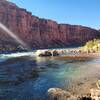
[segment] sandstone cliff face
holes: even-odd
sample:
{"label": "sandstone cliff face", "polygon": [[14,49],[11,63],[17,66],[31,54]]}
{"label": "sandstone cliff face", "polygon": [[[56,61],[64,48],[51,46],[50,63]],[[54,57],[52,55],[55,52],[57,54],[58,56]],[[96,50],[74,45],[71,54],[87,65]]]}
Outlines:
{"label": "sandstone cliff face", "polygon": [[[100,31],[90,28],[77,25],[62,24],[58,24],[57,22],[50,20],[38,18],[39,17],[34,16],[29,12],[22,8],[19,8],[14,4],[5,0],[0,0],[0,22],[7,26],[10,30],[14,32],[14,34],[18,35],[21,39],[31,47],[34,48],[50,48],[55,47],[53,48],[60,47],[65,47],[75,45],[82,45],[88,41],[89,40],[96,38],[100,38]],[[13,40],[2,31],[0,29],[0,44],[2,39],[2,42],[7,41],[5,44],[9,42],[9,44],[11,43],[12,45],[12,40],[14,43],[14,40]]]}

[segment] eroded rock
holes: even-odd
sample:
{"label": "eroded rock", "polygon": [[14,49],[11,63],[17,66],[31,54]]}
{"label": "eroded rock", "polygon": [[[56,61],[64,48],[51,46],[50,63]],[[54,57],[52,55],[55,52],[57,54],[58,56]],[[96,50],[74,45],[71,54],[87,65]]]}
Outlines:
{"label": "eroded rock", "polygon": [[91,98],[94,100],[100,100],[100,90],[98,89],[93,89],[95,88],[91,89],[90,88]]}
{"label": "eroded rock", "polygon": [[49,51],[45,51],[44,53],[40,53],[39,56],[42,57],[52,56],[52,53]]}
{"label": "eroded rock", "polygon": [[66,91],[59,88],[50,88],[48,91],[48,100],[77,100],[75,96],[74,98],[73,94],[72,96],[71,93]]}
{"label": "eroded rock", "polygon": [[52,53],[53,56],[58,56],[59,55],[58,51],[54,50]]}

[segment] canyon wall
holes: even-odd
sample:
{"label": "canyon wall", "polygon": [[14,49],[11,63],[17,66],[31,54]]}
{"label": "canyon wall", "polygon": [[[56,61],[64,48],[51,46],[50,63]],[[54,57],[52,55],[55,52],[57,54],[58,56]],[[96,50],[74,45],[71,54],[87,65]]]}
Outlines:
{"label": "canyon wall", "polygon": [[[79,25],[60,24],[59,24],[55,21],[46,19],[38,18],[40,17],[33,16],[31,12],[29,12],[22,8],[20,8],[13,3],[9,2],[5,0],[0,0],[0,22],[2,23],[6,26],[13,32],[18,36],[26,43],[32,48],[36,49],[43,48],[52,48],[63,47],[74,46],[83,45],[88,41],[95,38],[100,38],[100,31],[87,27],[86,27]],[[2,47],[2,43],[5,48],[7,44],[11,45],[15,45],[16,44],[15,40],[8,36],[4,31],[0,29],[0,44]]]}

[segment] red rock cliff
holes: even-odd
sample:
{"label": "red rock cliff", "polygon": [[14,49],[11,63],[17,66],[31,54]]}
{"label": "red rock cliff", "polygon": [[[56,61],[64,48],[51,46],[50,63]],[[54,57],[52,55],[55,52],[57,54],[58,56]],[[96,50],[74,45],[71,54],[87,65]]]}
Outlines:
{"label": "red rock cliff", "polygon": [[[25,42],[30,46],[33,48],[44,48],[61,47],[65,47],[75,45],[82,45],[89,40],[96,38],[100,38],[100,31],[87,27],[85,27],[77,25],[62,24],[58,24],[57,22],[50,20],[38,18],[39,17],[34,16],[29,12],[22,8],[17,7],[16,5],[12,3],[5,0],[0,0],[0,22],[4,24],[5,25],[17,35]],[[1,31],[0,34],[0,38],[2,41],[0,42],[1,44],[3,40],[4,41],[6,41],[6,43],[13,43],[9,41],[15,41],[8,36],[4,34],[5,33]]]}

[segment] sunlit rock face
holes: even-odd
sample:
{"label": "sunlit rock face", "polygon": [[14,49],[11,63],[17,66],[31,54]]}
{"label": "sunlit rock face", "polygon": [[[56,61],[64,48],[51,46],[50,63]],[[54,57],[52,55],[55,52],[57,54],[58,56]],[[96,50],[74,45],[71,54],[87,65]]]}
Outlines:
{"label": "sunlit rock face", "polygon": [[[0,22],[1,22],[5,25],[12,31],[17,35],[25,42],[31,47],[34,48],[49,48],[64,47],[76,45],[82,45],[88,41],[89,40],[96,38],[100,38],[100,31],[87,27],[85,27],[77,25],[62,24],[58,24],[58,23],[52,20],[43,19],[32,15],[31,13],[22,8],[17,7],[16,5],[12,3],[5,0],[0,0]],[[3,42],[7,40],[7,41],[11,41],[10,44],[12,41],[12,39],[8,36],[3,34],[5,33],[0,31],[0,41],[2,38]],[[14,44],[14,41],[13,42]]]}

